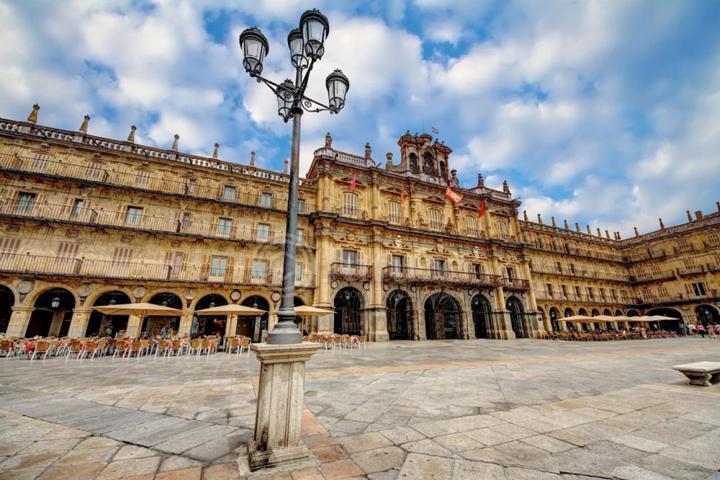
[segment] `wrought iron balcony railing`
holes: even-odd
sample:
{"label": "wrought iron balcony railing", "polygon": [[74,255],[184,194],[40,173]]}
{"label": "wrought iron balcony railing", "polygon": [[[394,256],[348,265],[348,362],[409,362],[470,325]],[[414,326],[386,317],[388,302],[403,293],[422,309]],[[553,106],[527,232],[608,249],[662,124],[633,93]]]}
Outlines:
{"label": "wrought iron balcony railing", "polygon": [[[36,275],[61,276],[95,278],[202,283],[223,283],[241,285],[251,285],[280,286],[282,279],[282,271],[274,271],[237,266],[184,265],[177,266],[139,261],[118,261],[97,259],[56,257],[25,254],[2,254],[0,258],[0,272],[17,273]],[[296,282],[297,286],[311,288],[314,280],[310,273],[304,272],[302,278]]]}
{"label": "wrought iron balcony railing", "polygon": [[370,280],[372,276],[373,267],[369,265],[338,263],[332,263],[330,273],[331,278],[335,279],[358,280],[356,281]]}
{"label": "wrought iron balcony railing", "polygon": [[457,271],[411,267],[388,266],[383,269],[383,280],[389,280],[404,283],[433,284],[448,284],[481,287],[488,287],[492,288],[502,285],[502,280],[500,276],[470,272]]}
{"label": "wrought iron balcony railing", "polygon": [[[0,200],[0,216],[4,216],[66,222],[79,224],[107,226],[157,232],[184,234],[212,238],[253,242],[257,243],[282,245],[284,241],[284,231],[279,231],[263,228],[254,228],[246,226],[239,226],[234,222],[210,222],[199,220],[184,220],[173,217],[168,217],[145,214],[136,214],[120,211],[113,211],[96,208],[76,207],[67,204],[29,203],[20,205],[14,202]],[[298,246],[305,247],[311,246],[304,237],[298,239]]]}

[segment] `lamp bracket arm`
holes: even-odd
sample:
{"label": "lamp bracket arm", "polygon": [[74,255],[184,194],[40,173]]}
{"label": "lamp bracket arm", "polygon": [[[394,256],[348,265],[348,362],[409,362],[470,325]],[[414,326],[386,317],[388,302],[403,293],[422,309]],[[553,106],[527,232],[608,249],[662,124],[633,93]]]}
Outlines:
{"label": "lamp bracket arm", "polygon": [[314,113],[324,111],[330,111],[333,113],[337,113],[334,109],[320,102],[310,98],[306,96],[302,96],[302,97],[298,99],[298,105],[304,110],[310,113]]}

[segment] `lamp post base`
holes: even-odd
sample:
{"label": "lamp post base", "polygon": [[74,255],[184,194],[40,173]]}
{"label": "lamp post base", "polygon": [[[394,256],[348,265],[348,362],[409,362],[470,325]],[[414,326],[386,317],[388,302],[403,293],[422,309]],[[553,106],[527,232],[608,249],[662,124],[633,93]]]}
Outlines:
{"label": "lamp post base", "polygon": [[251,348],[261,363],[254,437],[248,444],[249,465],[252,471],[308,457],[308,450],[300,443],[304,400],[305,364],[319,348],[319,344],[306,342],[290,345],[253,344]]}

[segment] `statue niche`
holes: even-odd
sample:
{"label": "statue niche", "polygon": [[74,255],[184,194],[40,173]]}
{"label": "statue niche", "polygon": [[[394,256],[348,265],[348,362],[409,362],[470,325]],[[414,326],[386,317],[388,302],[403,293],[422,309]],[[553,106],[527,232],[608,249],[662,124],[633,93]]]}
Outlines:
{"label": "statue niche", "polygon": [[430,152],[425,152],[423,155],[423,173],[428,175],[437,176],[437,172],[435,168],[434,159]]}

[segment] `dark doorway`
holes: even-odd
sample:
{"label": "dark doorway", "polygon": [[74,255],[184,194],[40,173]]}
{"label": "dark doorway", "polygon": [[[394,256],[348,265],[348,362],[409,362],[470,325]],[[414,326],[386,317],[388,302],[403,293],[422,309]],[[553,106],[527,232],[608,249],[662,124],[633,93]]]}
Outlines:
{"label": "dark doorway", "polygon": [[339,334],[360,335],[364,333],[361,320],[362,316],[361,312],[363,307],[363,303],[362,294],[356,289],[352,287],[345,287],[338,292],[335,297],[334,302],[335,313],[334,318],[334,332]]}
{"label": "dark doorway", "polygon": [[39,296],[34,305],[35,309],[32,314],[25,335],[28,339],[37,336],[51,336],[62,337],[67,335],[75,304],[75,300],[72,294],[67,290],[60,288],[54,288],[43,293]]}
{"label": "dark doorway", "polygon": [[241,303],[241,305],[260,309],[266,312],[260,316],[256,317],[239,316],[237,327],[235,334],[252,338],[254,343],[261,341],[263,331],[267,331],[270,307],[269,303],[264,297],[257,295],[246,297]]}
{"label": "dark doorway", "polygon": [[12,312],[12,307],[15,301],[13,292],[7,287],[0,285],[0,334],[4,334],[7,330]]}
{"label": "dark doorway", "polygon": [[471,305],[472,314],[476,338],[490,338],[491,328],[491,309],[489,301],[482,294],[477,294],[472,298]]}
{"label": "dark doorway", "polygon": [[720,323],[720,315],[718,315],[718,311],[714,307],[707,305],[701,305],[696,308],[696,315],[698,324],[702,324],[707,327],[709,325]]}
{"label": "dark doorway", "polygon": [[412,305],[408,294],[401,290],[395,290],[389,294],[386,303],[387,327],[390,340],[406,340],[412,338]]}
{"label": "dark doorway", "polygon": [[[127,329],[128,315],[106,315],[94,309],[90,315],[87,329],[85,335],[90,336],[114,336],[119,332]],[[96,299],[93,306],[98,306],[119,305],[131,303],[129,296],[121,291],[111,291],[103,294]]]}
{"label": "dark doorway", "polygon": [[459,303],[451,296],[442,292],[431,295],[426,301],[424,307],[426,331],[426,337],[428,340],[441,339],[454,339],[461,338],[461,319]]}
{"label": "dark doorway", "polygon": [[558,319],[559,317],[559,313],[557,309],[553,307],[549,310],[549,314],[551,327],[553,331],[560,331],[560,327]]}
{"label": "dark doorway", "polygon": [[[198,337],[215,335],[221,337],[225,336],[227,321],[227,315],[196,315],[194,319],[191,331],[193,338]],[[201,298],[197,303],[195,307],[195,311],[216,307],[223,306],[228,304],[227,300],[222,296],[217,294],[210,294]]]}
{"label": "dark doorway", "polygon": [[527,338],[530,336],[524,320],[524,312],[522,304],[517,298],[510,296],[506,302],[506,307],[510,314],[512,328],[517,338]]}
{"label": "dark doorway", "polygon": [[[141,331],[149,336],[163,335],[167,336],[178,331],[180,320],[180,316],[151,316],[144,319]],[[183,307],[181,299],[175,294],[167,292],[155,294],[148,302],[154,304],[182,310]]]}

